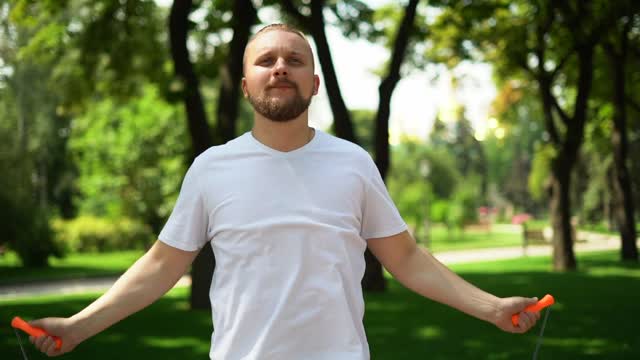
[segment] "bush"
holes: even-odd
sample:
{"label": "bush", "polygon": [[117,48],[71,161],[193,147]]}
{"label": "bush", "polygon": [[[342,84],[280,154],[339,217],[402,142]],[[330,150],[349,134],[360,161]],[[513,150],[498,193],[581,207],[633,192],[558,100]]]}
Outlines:
{"label": "bush", "polygon": [[447,220],[448,226],[459,229],[463,229],[465,225],[477,222],[478,218],[477,208],[480,206],[480,191],[479,180],[473,178],[469,178],[459,183],[449,203],[447,215]]}
{"label": "bush", "polygon": [[17,234],[11,246],[18,254],[24,267],[48,267],[48,256],[63,257],[63,250],[58,246],[55,240],[55,235],[50,226],[48,217],[44,211],[40,211],[33,209],[35,211],[29,216],[23,216],[20,222],[23,224]]}
{"label": "bush", "polygon": [[48,266],[48,259],[50,255],[59,257],[62,256],[61,250],[56,244],[54,240],[54,234],[49,225],[48,217],[46,211],[42,209],[30,199],[19,201],[16,199],[12,199],[5,193],[0,193],[0,225],[3,230],[0,240],[0,246],[4,246],[5,243],[18,254],[18,255],[24,267],[44,267]]}
{"label": "bush", "polygon": [[141,249],[149,246],[153,238],[151,229],[144,224],[127,218],[112,219],[89,216],[81,216],[74,219],[67,221],[59,219],[54,221],[54,228],[57,232],[60,243],[68,250],[76,252],[98,252],[137,249]]}

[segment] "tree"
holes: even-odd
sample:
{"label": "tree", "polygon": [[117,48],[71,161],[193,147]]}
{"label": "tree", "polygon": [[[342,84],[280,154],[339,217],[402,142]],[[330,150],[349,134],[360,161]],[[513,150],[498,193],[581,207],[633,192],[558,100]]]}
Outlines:
{"label": "tree", "polygon": [[[194,158],[212,145],[224,143],[236,137],[236,121],[238,113],[239,90],[242,68],[244,49],[249,39],[251,26],[255,23],[257,16],[256,10],[250,0],[236,1],[231,5],[223,1],[213,3],[214,8],[209,10],[222,12],[230,7],[230,24],[215,24],[217,18],[209,18],[209,23],[214,23],[209,31],[216,31],[228,26],[233,30],[233,37],[229,45],[227,60],[221,66],[219,74],[220,87],[217,110],[217,131],[212,137],[201,95],[199,78],[190,59],[187,44],[188,33],[191,25],[188,18],[194,7],[193,1],[181,1],[175,0],[171,8],[169,24],[172,57],[176,74],[182,85],[180,89],[185,107],[193,148]],[[192,269],[191,308],[210,308],[209,291],[215,265],[215,260],[210,244],[206,244],[194,261]]]}
{"label": "tree", "polygon": [[[24,266],[43,267],[48,265],[49,255],[62,255],[55,243],[52,230],[49,225],[50,211],[55,210],[64,215],[69,215],[69,188],[64,177],[73,170],[58,165],[66,156],[65,148],[68,119],[57,112],[59,97],[51,83],[54,61],[50,58],[32,58],[27,55],[39,31],[39,23],[29,8],[18,8],[15,3],[0,4],[0,53],[1,57],[0,82],[0,117],[4,120],[0,130],[1,143],[0,148],[0,162],[7,171],[0,187],[0,200],[2,204],[2,223],[6,231],[0,243],[7,242],[18,254]],[[63,204],[57,208],[58,203],[52,203],[52,199]]]}
{"label": "tree", "polygon": [[[324,10],[326,6],[333,11],[343,24],[351,27],[347,34],[357,33],[357,24],[366,20],[367,16],[370,16],[371,10],[361,2],[357,0],[341,1],[343,2],[320,0],[312,0],[301,5],[292,0],[282,0],[280,4],[282,11],[290,16],[296,25],[312,36],[316,45],[318,55],[333,117],[333,126],[337,136],[357,144],[358,140],[353,128],[349,112],[344,102],[333,63],[330,49],[325,31],[326,25]],[[363,16],[359,19],[353,13]]]}
{"label": "tree", "polygon": [[74,129],[69,145],[81,175],[76,183],[81,193],[76,200],[81,213],[104,217],[117,218],[124,216],[141,220],[150,226],[154,234],[158,234],[169,215],[180,187],[181,174],[185,171],[184,158],[188,151],[184,141],[186,130],[177,107],[163,100],[156,86],[147,85],[141,96],[123,103],[110,97],[93,101],[85,114],[74,119]]}
{"label": "tree", "polygon": [[[571,219],[571,175],[584,134],[584,127],[588,117],[587,106],[592,87],[594,50],[603,31],[608,27],[599,10],[600,3],[591,1],[529,1],[507,2],[495,0],[478,3],[471,3],[460,1],[443,1],[444,11],[437,22],[440,29],[439,46],[432,47],[431,52],[442,57],[453,53],[459,58],[479,58],[493,63],[500,78],[521,77],[535,81],[542,106],[543,119],[550,144],[557,150],[551,162],[550,199],[551,219],[553,231],[553,267],[558,270],[568,270],[577,268],[573,251]],[[563,91],[560,98],[553,91],[558,88],[567,90],[573,86],[574,91]]]}
{"label": "tree", "polygon": [[173,61],[175,75],[178,81],[179,96],[183,102],[190,136],[192,144],[192,155],[191,160],[211,146],[213,143],[210,129],[200,91],[200,82],[190,58],[187,46],[188,35],[191,25],[188,18],[193,9],[193,1],[189,0],[183,1],[174,1],[171,7],[169,18],[169,28],[171,56]]}
{"label": "tree", "polygon": [[[110,96],[122,100],[139,94],[147,81],[166,86],[167,77],[163,64],[165,60],[161,17],[161,12],[153,1],[135,0],[124,2],[113,0],[88,1],[80,0],[61,2],[36,2],[25,0],[11,0],[9,17],[12,25],[20,32],[28,32],[18,51],[20,63],[38,66],[41,73],[34,82],[25,82],[14,77],[18,84],[29,86],[29,93],[36,99],[29,107],[31,113],[41,112],[39,117],[29,116],[23,118],[42,119],[43,126],[49,128],[47,141],[40,143],[41,159],[46,166],[40,165],[42,182],[49,189],[41,192],[57,206],[61,215],[68,218],[76,214],[71,199],[77,171],[67,152],[67,140],[72,132],[71,123],[72,119],[85,111],[85,105],[98,92],[103,96]],[[37,132],[29,132],[33,137]]]}
{"label": "tree", "polygon": [[433,197],[429,179],[432,176],[430,156],[428,149],[425,145],[419,142],[407,139],[403,139],[401,143],[394,147],[393,152],[394,160],[392,171],[389,172],[387,182],[390,194],[397,206],[400,213],[410,226],[413,234],[417,241],[421,241],[421,235],[422,227],[427,219],[429,202]]}
{"label": "tree", "polygon": [[488,184],[495,188],[497,192],[517,208],[531,214],[542,214],[544,207],[544,184],[548,177],[548,163],[541,169],[544,173],[535,181],[542,185],[534,186],[537,196],[533,196],[529,189],[528,182],[537,147],[541,145],[543,141],[544,127],[536,120],[542,117],[540,104],[534,93],[535,89],[530,82],[522,79],[509,79],[499,85],[499,89],[496,99],[492,102],[491,117],[488,121],[488,130],[482,143],[487,159]]}
{"label": "tree", "polygon": [[[389,148],[389,125],[390,105],[391,97],[396,86],[400,79],[400,68],[404,60],[411,35],[415,33],[414,28],[414,22],[418,0],[410,0],[408,4],[405,8],[404,15],[399,25],[395,38],[390,62],[385,76],[382,80],[379,86],[379,102],[375,120],[375,161],[382,178],[385,180],[390,163]],[[382,291],[386,289],[386,284],[382,272],[382,267],[369,250],[365,251],[365,260],[367,264],[367,268],[364,275],[363,282],[365,288],[376,291]]]}
{"label": "tree", "polygon": [[[635,223],[635,206],[632,195],[631,178],[627,165],[628,153],[627,110],[626,97],[627,67],[629,48],[629,39],[631,30],[634,26],[634,16],[640,16],[640,8],[636,2],[628,1],[616,2],[610,11],[613,25],[610,36],[603,41],[604,48],[611,64],[613,74],[612,91],[612,102],[614,106],[612,139],[614,160],[613,175],[615,179],[614,184],[614,192],[617,199],[614,212],[618,228],[622,238],[621,255],[622,260],[638,261],[638,251],[636,243],[637,235]],[[639,26],[635,26],[636,31]]]}

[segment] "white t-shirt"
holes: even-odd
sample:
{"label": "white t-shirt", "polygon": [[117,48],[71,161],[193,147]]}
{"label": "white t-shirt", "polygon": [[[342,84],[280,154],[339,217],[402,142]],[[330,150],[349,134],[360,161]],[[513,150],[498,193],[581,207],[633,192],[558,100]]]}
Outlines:
{"label": "white t-shirt", "polygon": [[378,171],[369,154],[358,146],[317,130],[313,139],[303,147],[289,152],[279,152],[260,143],[248,132],[224,145],[212,147],[197,157],[185,176],[179,197],[170,218],[158,238],[170,246],[189,251],[197,250],[210,241],[215,255],[216,266],[210,291],[214,329],[210,357],[216,360],[358,360],[369,359],[369,351],[363,324],[364,306],[361,283],[365,268],[364,253],[367,239],[394,235],[406,230],[406,225],[390,198]]}

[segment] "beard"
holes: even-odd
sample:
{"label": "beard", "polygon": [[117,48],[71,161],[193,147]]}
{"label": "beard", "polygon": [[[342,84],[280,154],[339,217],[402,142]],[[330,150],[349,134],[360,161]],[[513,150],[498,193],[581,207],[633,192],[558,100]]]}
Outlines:
{"label": "beard", "polygon": [[277,122],[285,122],[293,120],[307,110],[311,102],[312,95],[305,99],[301,94],[297,86],[291,82],[287,82],[292,88],[295,94],[284,99],[268,96],[267,93],[273,87],[268,87],[259,96],[254,96],[248,93],[248,100],[256,112],[268,119]]}

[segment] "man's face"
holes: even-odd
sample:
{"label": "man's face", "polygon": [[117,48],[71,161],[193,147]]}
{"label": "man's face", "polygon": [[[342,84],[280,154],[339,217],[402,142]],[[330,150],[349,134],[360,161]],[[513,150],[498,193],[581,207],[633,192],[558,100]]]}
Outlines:
{"label": "man's face", "polygon": [[256,112],[271,120],[281,122],[293,120],[306,111],[311,101],[311,97],[317,93],[319,82],[318,76],[314,75],[313,60],[308,43],[298,35],[290,32],[279,30],[271,30],[255,38],[246,49],[245,76],[242,80],[242,90]]}

